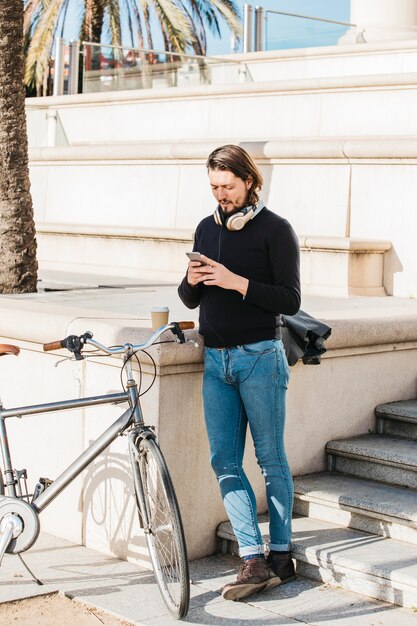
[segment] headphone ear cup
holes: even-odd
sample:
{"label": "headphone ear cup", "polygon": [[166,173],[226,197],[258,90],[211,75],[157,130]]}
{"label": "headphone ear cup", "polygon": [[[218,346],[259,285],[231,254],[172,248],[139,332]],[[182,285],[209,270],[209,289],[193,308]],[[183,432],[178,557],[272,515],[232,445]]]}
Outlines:
{"label": "headphone ear cup", "polygon": [[253,216],[254,212],[252,206],[250,208],[237,213],[233,215],[227,220],[226,225],[227,229],[231,231],[238,231],[243,229],[246,224]]}
{"label": "headphone ear cup", "polygon": [[227,219],[226,224],[227,229],[230,231],[236,231],[240,230],[244,227],[245,223],[244,218],[245,216],[243,212],[238,212],[233,215]]}
{"label": "headphone ear cup", "polygon": [[220,226],[222,226],[223,225],[220,213],[218,208],[216,208],[213,215],[215,223]]}

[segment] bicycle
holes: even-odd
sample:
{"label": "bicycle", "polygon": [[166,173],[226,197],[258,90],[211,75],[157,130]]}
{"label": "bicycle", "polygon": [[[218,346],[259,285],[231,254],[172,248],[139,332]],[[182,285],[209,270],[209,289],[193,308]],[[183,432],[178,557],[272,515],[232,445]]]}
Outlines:
{"label": "bicycle", "polygon": [[[194,322],[172,322],[161,327],[142,344],[108,347],[94,340],[91,331],[79,336],[71,335],[62,340],[44,344],[43,349],[47,351],[65,348],[73,354],[76,360],[103,353],[109,355],[123,354],[122,372],[126,371],[126,385],[123,392],[28,406],[6,409],[0,403],[0,445],[3,461],[3,474],[0,469],[0,566],[5,553],[18,555],[34,580],[42,584],[31,571],[21,557],[21,553],[33,546],[40,532],[39,515],[109,444],[122,434],[127,434],[136,503],[140,525],[144,532],[156,580],[164,602],[173,616],[182,620],[188,612],[190,591],[190,583],[185,538],[179,509],[173,485],[153,427],[145,425],[140,402],[140,387],[133,378],[132,357],[139,351],[146,351],[167,329],[174,333],[176,342],[185,343],[184,330],[194,328]],[[75,408],[121,403],[129,401],[129,408],[53,481],[46,478],[40,478],[32,494],[27,493],[27,471],[13,469],[5,422],[6,419]],[[0,348],[0,355],[19,353],[19,347],[3,344]],[[84,351],[85,346],[94,346],[95,352]]]}

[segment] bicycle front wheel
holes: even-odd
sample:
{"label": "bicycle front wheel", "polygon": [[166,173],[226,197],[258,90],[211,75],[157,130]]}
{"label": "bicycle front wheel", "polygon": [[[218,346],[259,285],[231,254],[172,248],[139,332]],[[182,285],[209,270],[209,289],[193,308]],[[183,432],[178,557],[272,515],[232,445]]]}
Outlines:
{"label": "bicycle front wheel", "polygon": [[172,615],[178,619],[184,618],[188,612],[190,591],[190,583],[185,540],[180,513],[175,493],[165,460],[155,439],[142,439],[138,445],[139,461],[134,464],[134,471],[139,472],[143,491],[145,512],[140,511],[140,498],[137,498],[139,515],[144,524],[147,543],[157,583],[164,601]]}

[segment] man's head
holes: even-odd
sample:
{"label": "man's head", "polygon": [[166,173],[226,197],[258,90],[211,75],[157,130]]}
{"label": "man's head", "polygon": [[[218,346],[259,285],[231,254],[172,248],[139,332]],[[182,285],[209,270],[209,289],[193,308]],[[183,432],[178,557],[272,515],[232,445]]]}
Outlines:
{"label": "man's head", "polygon": [[218,148],[210,154],[206,163],[212,192],[222,210],[229,213],[246,206],[254,205],[259,200],[257,192],[262,188],[263,178],[251,157],[243,148],[235,145],[226,145]]}

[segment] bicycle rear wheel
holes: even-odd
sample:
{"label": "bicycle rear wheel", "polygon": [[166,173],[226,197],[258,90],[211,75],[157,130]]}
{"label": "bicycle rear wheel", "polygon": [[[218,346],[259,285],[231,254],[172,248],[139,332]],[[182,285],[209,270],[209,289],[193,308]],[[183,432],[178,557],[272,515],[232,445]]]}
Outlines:
{"label": "bicycle rear wheel", "polygon": [[190,589],[189,573],[184,533],[177,500],[165,460],[155,439],[142,439],[138,445],[139,461],[134,464],[134,471],[138,471],[143,489],[145,511],[143,515],[140,509],[140,498],[137,497],[139,515],[141,520],[148,520],[148,528],[145,527],[146,539],[158,586],[165,603],[173,616],[178,619],[184,618],[188,612]]}

